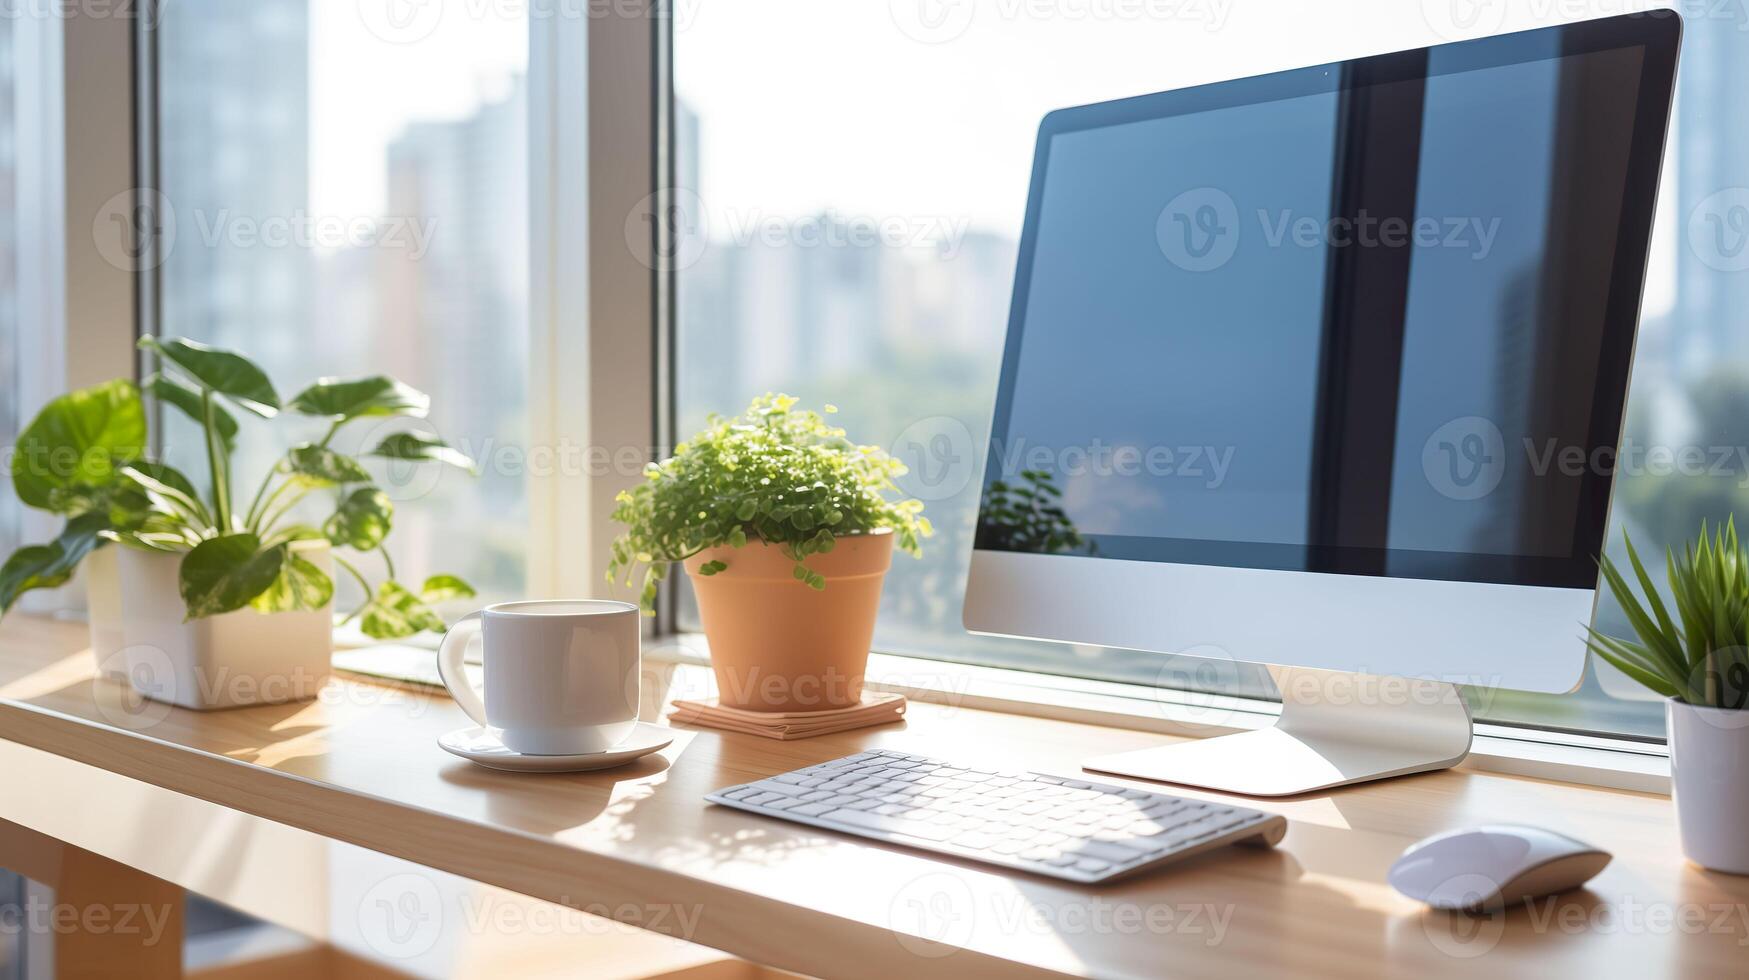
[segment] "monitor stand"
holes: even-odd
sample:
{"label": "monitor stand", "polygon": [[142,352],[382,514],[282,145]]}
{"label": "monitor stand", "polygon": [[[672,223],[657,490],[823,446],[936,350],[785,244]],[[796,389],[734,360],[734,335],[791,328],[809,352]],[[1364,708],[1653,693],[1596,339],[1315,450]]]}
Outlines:
{"label": "monitor stand", "polygon": [[1283,711],[1275,727],[1187,741],[1088,760],[1083,768],[1098,772],[1262,797],[1297,795],[1360,782],[1452,767],[1465,759],[1471,746],[1473,720],[1457,686],[1440,681],[1271,666],[1270,671],[1283,695]]}

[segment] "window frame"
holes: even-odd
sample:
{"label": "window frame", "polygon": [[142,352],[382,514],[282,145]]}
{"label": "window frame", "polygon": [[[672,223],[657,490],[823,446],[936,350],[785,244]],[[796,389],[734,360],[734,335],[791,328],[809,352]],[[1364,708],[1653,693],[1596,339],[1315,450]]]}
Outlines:
{"label": "window frame", "polygon": [[[676,271],[659,260],[672,246],[670,223],[656,219],[674,207],[675,161],[672,0],[637,0],[602,14],[587,0],[532,0],[529,9],[529,175],[530,240],[529,448],[550,450],[558,464],[529,478],[529,596],[595,595],[616,529],[611,519],[614,496],[640,479],[641,466],[675,444]],[[27,408],[69,388],[120,375],[139,377],[136,337],[157,330],[158,278],[154,260],[133,274],[110,266],[97,254],[89,216],[114,194],[132,189],[138,204],[156,187],[156,23],[161,0],[142,0],[139,17],[66,17],[19,21],[37,34],[30,68],[44,95],[31,118],[34,184],[20,161],[20,203],[30,187],[31,213],[21,212],[21,230],[49,243],[27,284],[30,322],[50,325],[32,358]],[[1060,710],[1048,691],[1086,686],[1070,679],[963,663],[902,657],[877,651],[877,661],[1033,678],[1039,712]],[[679,645],[702,650],[702,640],[678,629],[674,588],[667,588],[651,631],[655,658],[671,658]],[[1534,727],[1476,726],[1542,745],[1559,746],[1566,737]],[[1238,712],[1266,719],[1280,709],[1266,700],[1227,698]],[[1643,756],[1662,747],[1623,736],[1624,755]],[[1120,698],[1150,691],[1170,699],[1178,693],[1132,686]],[[592,146],[613,147],[613,154],[591,155]],[[605,471],[590,462],[606,452]]]}
{"label": "window frame", "polygon": [[[135,377],[136,276],[106,259],[97,243],[95,216],[103,214],[119,196],[135,192],[139,182],[133,168],[134,14],[115,11],[101,17],[74,5],[62,16],[19,17],[12,21],[16,109],[16,209],[19,240],[41,247],[18,248],[18,321],[31,327],[20,331],[19,418],[28,419],[63,392],[120,376]],[[77,584],[24,596],[21,609],[49,612],[83,607],[83,592]],[[25,508],[19,528],[23,541],[46,541],[60,532],[54,516]]]}

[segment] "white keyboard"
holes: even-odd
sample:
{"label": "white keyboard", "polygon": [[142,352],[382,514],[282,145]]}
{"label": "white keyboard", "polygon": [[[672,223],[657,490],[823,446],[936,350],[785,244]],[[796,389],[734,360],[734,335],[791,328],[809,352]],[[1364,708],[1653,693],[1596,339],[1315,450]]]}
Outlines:
{"label": "white keyboard", "polygon": [[709,794],[710,802],[799,823],[1083,883],[1100,882],[1163,865],[1209,849],[1243,841],[1273,846],[1285,835],[1286,819],[1258,811],[1063,777],[971,767],[885,750],[865,752]]}

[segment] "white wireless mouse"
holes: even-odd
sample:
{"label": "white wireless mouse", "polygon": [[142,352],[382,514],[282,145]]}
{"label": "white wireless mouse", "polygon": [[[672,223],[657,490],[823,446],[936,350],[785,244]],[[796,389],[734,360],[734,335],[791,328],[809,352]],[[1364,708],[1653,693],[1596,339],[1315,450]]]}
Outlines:
{"label": "white wireless mouse", "polygon": [[1399,892],[1436,908],[1458,910],[1496,908],[1578,887],[1596,875],[1610,862],[1612,855],[1575,839],[1548,830],[1522,825],[1490,825],[1441,833],[1410,846],[1392,866],[1388,880]]}

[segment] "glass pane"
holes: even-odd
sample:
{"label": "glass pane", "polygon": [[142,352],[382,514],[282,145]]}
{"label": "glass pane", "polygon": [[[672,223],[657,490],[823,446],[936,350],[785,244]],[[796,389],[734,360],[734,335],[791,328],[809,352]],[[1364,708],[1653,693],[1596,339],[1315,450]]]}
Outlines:
{"label": "glass pane", "polygon": [[[698,428],[708,412],[734,412],[765,390],[785,390],[815,404],[832,401],[855,439],[883,444],[913,467],[905,487],[926,502],[938,532],[921,561],[898,558],[888,579],[877,644],[882,650],[1152,685],[1273,696],[1262,670],[1218,659],[1192,659],[966,635],[959,615],[1037,124],[1052,109],[1441,41],[1452,25],[1401,16],[1401,4],[1360,1],[1340,16],[1287,0],[1248,5],[1070,5],[967,3],[820,4],[799,0],[725,2],[675,23],[676,147],[682,193],[677,358],[680,436]],[[1739,311],[1749,305],[1749,138],[1731,116],[1732,99],[1749,81],[1749,40],[1730,19],[1689,18],[1679,102],[1631,399],[1630,446],[1718,446],[1728,462],[1719,476],[1663,475],[1644,464],[1619,484],[1612,550],[1624,525],[1650,547],[1680,540],[1749,496],[1749,401],[1749,344],[1738,338]],[[1657,737],[1662,734],[1662,706],[1603,669],[1572,696],[1550,697],[1475,690],[1471,705],[1482,719]],[[1599,626],[1625,630],[1618,611],[1605,601]]]}
{"label": "glass pane", "polygon": [[[168,246],[162,270],[162,331],[241,351],[264,366],[284,399],[321,377],[389,374],[431,395],[429,420],[359,421],[342,432],[333,445],[353,452],[370,448],[388,432],[412,429],[438,435],[483,463],[478,479],[448,467],[369,464],[397,506],[391,548],[401,579],[414,585],[439,570],[464,576],[489,598],[514,596],[524,585],[528,518],[521,467],[503,464],[499,449],[524,445],[527,336],[526,17],[524,7],[407,20],[395,15],[396,0],[180,0],[164,5],[160,31],[160,154]],[[293,443],[322,439],[321,421],[283,417],[270,423],[244,418],[232,494],[246,505],[271,464]],[[168,455],[201,484],[207,468],[194,426],[167,410]]]}
{"label": "glass pane", "polygon": [[[0,18],[0,446],[11,446],[25,420],[21,419],[19,363],[20,331],[17,314],[17,247],[18,233],[15,120],[16,69],[14,57],[13,21],[9,18]],[[20,543],[20,503],[11,491],[0,495],[0,554],[10,554]]]}

